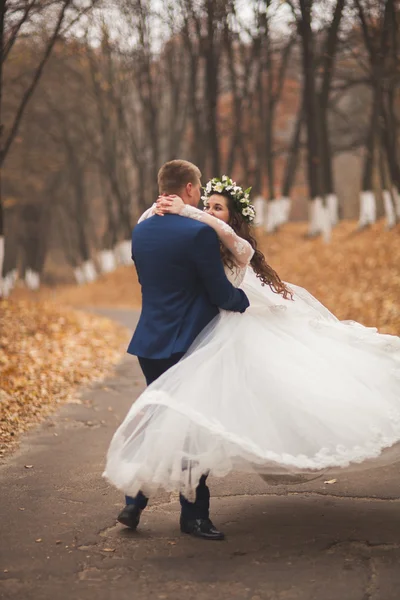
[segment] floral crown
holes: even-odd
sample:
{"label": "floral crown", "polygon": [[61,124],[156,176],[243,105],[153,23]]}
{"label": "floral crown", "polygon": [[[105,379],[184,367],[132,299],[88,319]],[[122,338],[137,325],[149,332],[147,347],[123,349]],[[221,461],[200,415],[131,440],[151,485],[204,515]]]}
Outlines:
{"label": "floral crown", "polygon": [[254,206],[250,203],[250,199],[249,195],[252,188],[244,190],[228,177],[224,175],[220,178],[212,178],[207,184],[204,189],[204,194],[201,198],[204,204],[207,209],[209,197],[214,193],[226,193],[233,200],[236,211],[240,213],[247,222],[252,222],[255,217],[255,211]]}

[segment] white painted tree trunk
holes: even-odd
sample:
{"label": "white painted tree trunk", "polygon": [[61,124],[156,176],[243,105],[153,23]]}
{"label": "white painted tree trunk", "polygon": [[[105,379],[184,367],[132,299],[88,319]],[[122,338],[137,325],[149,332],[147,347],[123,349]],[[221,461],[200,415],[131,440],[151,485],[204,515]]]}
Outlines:
{"label": "white painted tree trunk", "polygon": [[131,240],[126,240],[117,244],[115,249],[115,253],[117,260],[118,264],[125,265],[129,265],[132,263],[132,259]]}
{"label": "white painted tree trunk", "polygon": [[107,273],[111,272],[115,270],[117,265],[116,260],[115,254],[113,250],[104,250],[98,253],[98,257],[101,273]]}
{"label": "white painted tree trunk", "polygon": [[282,224],[287,223],[289,220],[290,213],[291,207],[291,201],[289,197],[281,197],[280,199],[282,215]]}
{"label": "white painted tree trunk", "polygon": [[36,272],[31,269],[27,269],[26,273],[25,274],[25,283],[29,290],[35,291],[39,289],[40,287],[40,277],[39,273]]}
{"label": "white painted tree trunk", "polygon": [[83,270],[81,266],[74,268],[74,274],[76,281],[78,285],[81,285],[85,283],[85,276]]}
{"label": "white painted tree trunk", "polygon": [[79,266],[74,269],[74,274],[76,281],[78,285],[83,285],[83,284],[92,282],[97,279],[97,273],[94,265],[92,260],[88,260],[83,263]]}
{"label": "white painted tree trunk", "polygon": [[266,219],[265,228],[267,232],[272,232],[276,230],[281,226],[286,223],[289,219],[291,204],[289,197],[282,197],[277,199],[274,199],[268,203],[267,214]]}
{"label": "white painted tree trunk", "polygon": [[254,203],[255,212],[256,212],[254,223],[255,226],[263,226],[265,219],[266,205],[266,201],[263,196],[260,195],[255,198]]}
{"label": "white painted tree trunk", "polygon": [[17,270],[15,269],[11,271],[3,278],[0,277],[0,297],[7,298],[11,292],[14,287],[15,283],[17,279]]}
{"label": "white painted tree trunk", "polygon": [[360,214],[358,226],[360,229],[376,222],[376,201],[374,193],[371,191],[362,191],[360,194]]}
{"label": "white painted tree trunk", "polygon": [[329,242],[331,238],[331,221],[329,212],[329,208],[325,207],[321,197],[315,197],[309,204],[309,225],[308,232],[309,236],[313,236],[322,235],[325,242]]}
{"label": "white painted tree trunk", "polygon": [[279,220],[278,215],[279,207],[276,199],[273,199],[268,202],[266,214],[265,224],[265,228],[266,232],[270,233],[275,231],[278,225]]}
{"label": "white painted tree trunk", "polygon": [[85,261],[82,265],[82,269],[86,283],[89,283],[97,279],[97,273],[94,264],[92,260],[87,260],[89,261]]}
{"label": "white painted tree trunk", "polygon": [[339,220],[339,209],[338,198],[336,194],[328,194],[326,199],[328,212],[329,212],[330,222],[332,226],[336,226]]}
{"label": "white painted tree trunk", "polygon": [[400,219],[400,196],[397,186],[393,185],[392,190],[392,194],[395,208],[396,214],[398,219]]}
{"label": "white painted tree trunk", "polygon": [[394,227],[396,223],[396,213],[394,204],[392,198],[392,196],[389,190],[382,190],[383,197],[384,209],[387,221],[387,226],[389,229]]}

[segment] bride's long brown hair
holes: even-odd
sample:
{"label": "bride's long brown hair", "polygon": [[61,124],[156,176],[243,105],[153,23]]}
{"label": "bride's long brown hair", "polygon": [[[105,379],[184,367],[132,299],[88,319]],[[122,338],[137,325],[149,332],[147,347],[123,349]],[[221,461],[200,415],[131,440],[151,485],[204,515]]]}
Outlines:
{"label": "bride's long brown hair", "polygon": [[[229,220],[229,225],[234,229],[235,233],[250,244],[255,251],[250,263],[257,277],[263,285],[268,285],[272,291],[283,296],[286,299],[293,299],[293,295],[289,288],[282,281],[277,273],[268,265],[262,252],[258,249],[252,226],[243,217],[236,209],[234,202],[228,194],[212,192],[213,194],[222,196],[226,199],[230,217]],[[233,270],[235,266],[234,258],[232,254],[226,247],[221,244],[221,254],[223,263]]]}

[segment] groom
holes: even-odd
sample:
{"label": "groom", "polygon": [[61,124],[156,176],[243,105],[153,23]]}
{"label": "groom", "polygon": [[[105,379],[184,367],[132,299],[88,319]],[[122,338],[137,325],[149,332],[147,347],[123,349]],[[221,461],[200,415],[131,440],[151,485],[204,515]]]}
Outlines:
{"label": "groom", "polygon": [[[129,353],[137,356],[148,386],[181,359],[197,336],[218,313],[220,308],[243,313],[250,304],[244,292],[233,287],[226,277],[220,255],[219,240],[214,230],[204,223],[176,215],[154,216],[136,225],[132,237],[132,255],[142,289],[142,309],[139,321],[128,349]],[[174,160],[162,165],[158,175],[159,194],[177,194],[183,199],[184,203],[196,207],[200,200],[201,193],[200,170],[193,164],[183,160]],[[215,528],[209,517],[209,490],[206,484],[207,475],[203,475],[199,481],[194,502],[190,502],[181,494],[181,514],[180,523],[181,531],[201,538],[219,540],[225,536]],[[118,517],[118,521],[134,530],[138,526],[141,513],[147,504],[147,498],[140,491],[135,498],[126,497],[126,505]]]}

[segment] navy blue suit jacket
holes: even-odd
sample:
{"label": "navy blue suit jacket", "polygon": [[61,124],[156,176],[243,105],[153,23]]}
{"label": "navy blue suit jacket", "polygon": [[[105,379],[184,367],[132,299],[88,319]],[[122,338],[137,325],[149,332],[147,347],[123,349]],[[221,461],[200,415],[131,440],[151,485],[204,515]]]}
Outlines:
{"label": "navy blue suit jacket", "polygon": [[145,358],[158,359],[167,358],[176,353],[186,352],[199,333],[219,313],[218,308],[239,312],[244,312],[249,305],[248,299],[242,290],[234,288],[226,277],[220,255],[219,240],[214,230],[202,222],[176,215],[167,215],[163,217],[156,215],[143,221],[134,228],[132,236],[132,255],[137,271],[142,290],[142,309],[138,324],[128,348],[128,353]]}

